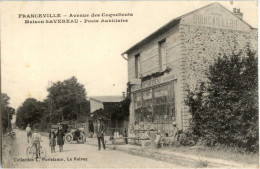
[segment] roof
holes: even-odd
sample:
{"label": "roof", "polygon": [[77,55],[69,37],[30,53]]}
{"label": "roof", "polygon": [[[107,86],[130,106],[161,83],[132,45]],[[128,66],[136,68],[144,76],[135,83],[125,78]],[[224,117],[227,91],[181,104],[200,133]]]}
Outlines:
{"label": "roof", "polygon": [[120,102],[124,100],[124,97],[122,96],[93,96],[89,98],[92,99],[93,99],[97,101],[104,102],[110,102],[111,103],[112,102],[117,103],[115,102]]}
{"label": "roof", "polygon": [[159,35],[164,32],[173,27],[174,26],[178,25],[180,21],[181,18],[177,18],[173,20],[168,23],[162,27],[158,29],[158,30],[151,34],[147,37],[136,44],[123,53],[122,54],[122,55],[130,53],[130,52],[144,44],[145,44],[158,35]]}
{"label": "roof", "polygon": [[164,25],[154,32],[139,42],[134,45],[120,55],[128,54],[137,48],[145,44],[158,35],[159,35],[169,29],[179,24],[181,19],[198,11],[211,6],[216,4],[218,5],[236,17],[247,25],[252,29],[253,29],[252,26],[247,23],[242,19],[235,15],[230,11],[220,4],[216,2],[210,4],[197,9],[173,19],[169,22]]}

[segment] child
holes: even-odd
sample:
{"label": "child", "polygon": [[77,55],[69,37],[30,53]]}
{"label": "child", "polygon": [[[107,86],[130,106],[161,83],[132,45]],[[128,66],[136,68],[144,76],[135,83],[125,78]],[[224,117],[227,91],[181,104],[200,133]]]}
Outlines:
{"label": "child", "polygon": [[56,141],[56,137],[55,132],[51,130],[49,134],[50,145],[51,149],[51,153],[55,152]]}
{"label": "child", "polygon": [[161,136],[161,132],[159,129],[156,134],[156,137],[154,141],[156,148],[159,148],[162,137]]}

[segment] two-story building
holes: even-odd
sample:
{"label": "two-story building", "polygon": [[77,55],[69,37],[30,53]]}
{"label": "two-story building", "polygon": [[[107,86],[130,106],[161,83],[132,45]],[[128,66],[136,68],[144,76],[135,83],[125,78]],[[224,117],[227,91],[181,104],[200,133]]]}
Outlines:
{"label": "two-story building", "polygon": [[130,117],[129,126],[130,132],[138,125],[139,129],[147,130],[152,127],[169,133],[173,128],[172,123],[176,122],[179,129],[187,130],[189,123],[191,116],[189,109],[185,104],[185,100],[187,95],[187,89],[193,90],[202,81],[206,79],[205,74],[209,66],[218,56],[229,55],[233,51],[244,49],[248,43],[254,50],[257,50],[257,29],[253,28],[243,20],[243,15],[239,9],[234,9],[233,13],[218,3],[213,3],[172,20],[147,37],[128,49],[121,55],[128,60],[128,79],[130,83],[131,102],[130,109]]}

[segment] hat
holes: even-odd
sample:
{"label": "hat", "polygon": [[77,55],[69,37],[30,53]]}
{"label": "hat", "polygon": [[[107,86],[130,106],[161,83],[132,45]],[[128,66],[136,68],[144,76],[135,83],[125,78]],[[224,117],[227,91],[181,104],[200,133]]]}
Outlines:
{"label": "hat", "polygon": [[173,122],[173,126],[176,126],[177,125],[176,122]]}

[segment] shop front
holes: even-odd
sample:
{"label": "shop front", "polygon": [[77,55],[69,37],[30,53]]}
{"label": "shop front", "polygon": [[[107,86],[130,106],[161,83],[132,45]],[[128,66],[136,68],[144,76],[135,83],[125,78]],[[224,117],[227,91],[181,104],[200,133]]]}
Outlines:
{"label": "shop front", "polygon": [[[173,76],[169,78],[163,78],[163,77],[151,80],[151,81],[144,82],[138,87],[133,88],[133,90],[137,90],[132,92],[133,96],[133,104],[134,124],[133,128],[136,133],[142,133],[149,130],[159,130],[166,134],[166,135],[170,135],[173,128],[173,124],[176,120],[176,113],[175,94],[175,90],[174,88],[176,81]],[[165,82],[163,80],[169,80]]]}

